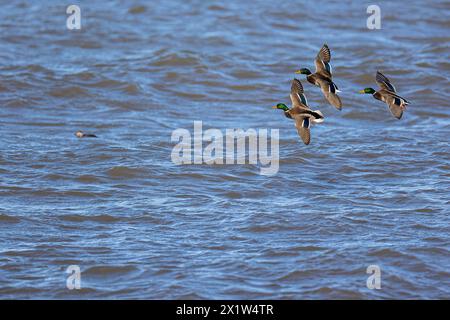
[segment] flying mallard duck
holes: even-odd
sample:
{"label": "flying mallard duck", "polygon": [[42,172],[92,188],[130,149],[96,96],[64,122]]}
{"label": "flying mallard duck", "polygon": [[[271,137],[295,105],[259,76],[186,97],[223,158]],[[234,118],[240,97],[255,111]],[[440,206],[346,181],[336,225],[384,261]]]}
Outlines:
{"label": "flying mallard duck", "polygon": [[332,80],[332,68],[330,62],[331,58],[331,54],[330,50],[325,43],[317,55],[315,61],[316,72],[313,75],[310,70],[306,68],[303,68],[295,72],[297,74],[305,74],[308,76],[306,78],[308,82],[320,87],[324,95],[328,102],[339,110],[343,109],[342,108],[342,102],[336,92],[340,92],[337,86]]}
{"label": "flying mallard duck", "polygon": [[286,117],[290,118],[295,120],[295,124],[299,135],[305,144],[308,145],[310,142],[310,128],[313,123],[319,123],[323,122],[324,118],[321,112],[317,110],[316,111],[312,111],[307,104],[307,100],[303,92],[303,87],[301,83],[297,78],[292,81],[290,97],[292,102],[292,107],[290,110],[284,103],[280,103],[271,108],[283,110]]}
{"label": "flying mallard duck", "polygon": [[377,92],[372,88],[366,88],[359,91],[359,93],[366,94],[372,94],[375,99],[380,100],[384,102],[388,105],[391,112],[396,119],[401,119],[404,110],[406,110],[406,106],[410,103],[405,99],[396,94],[396,89],[391,83],[388,78],[378,71],[377,70],[376,79],[377,83],[381,89]]}

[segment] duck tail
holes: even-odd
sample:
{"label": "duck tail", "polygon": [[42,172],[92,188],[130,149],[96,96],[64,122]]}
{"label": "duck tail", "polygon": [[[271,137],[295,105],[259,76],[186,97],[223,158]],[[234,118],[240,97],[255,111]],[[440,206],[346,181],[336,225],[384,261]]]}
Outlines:
{"label": "duck tail", "polygon": [[338,88],[336,84],[334,82],[330,81],[328,89],[329,94],[330,93],[335,94],[339,92],[341,92]]}
{"label": "duck tail", "polygon": [[319,115],[319,117],[315,117],[314,120],[315,123],[322,123],[324,121],[324,117],[321,111],[319,110],[315,110],[314,112]]}
{"label": "duck tail", "polygon": [[332,83],[335,88],[335,92],[338,93],[343,92],[340,90],[339,89],[335,83],[333,81]]}

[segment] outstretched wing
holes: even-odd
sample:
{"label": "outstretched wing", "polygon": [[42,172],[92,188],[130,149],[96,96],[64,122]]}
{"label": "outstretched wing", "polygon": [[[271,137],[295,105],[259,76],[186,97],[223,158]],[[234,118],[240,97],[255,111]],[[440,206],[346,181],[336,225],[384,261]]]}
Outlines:
{"label": "outstretched wing", "polygon": [[305,145],[309,145],[311,137],[310,136],[310,125],[311,125],[309,117],[303,117],[297,116],[299,117],[295,117],[295,123],[298,133]]}
{"label": "outstretched wing", "polygon": [[403,112],[405,109],[406,105],[410,103],[403,98],[394,93],[385,93],[383,100],[389,107],[390,110],[394,117],[398,118],[396,119],[401,119]]}
{"label": "outstretched wing", "polygon": [[343,109],[342,108],[342,103],[340,98],[337,94],[338,90],[336,85],[331,81],[320,80],[319,83],[322,92],[328,102],[339,110]]}
{"label": "outstretched wing", "polygon": [[376,81],[378,85],[379,85],[381,89],[384,89],[395,93],[396,91],[395,87],[392,85],[388,78],[378,71],[377,72],[376,77]]}
{"label": "outstretched wing", "polygon": [[294,107],[301,108],[308,108],[306,96],[305,96],[303,91],[303,87],[300,81],[299,80],[294,78],[291,85],[291,90],[290,97],[292,102],[292,106]]}
{"label": "outstretched wing", "polygon": [[380,91],[381,100],[385,102],[388,106],[390,111],[391,111],[392,115],[398,119],[401,119],[403,112],[406,108],[406,107],[409,103],[405,98],[401,97],[397,94],[388,90],[380,90],[379,93]]}
{"label": "outstretched wing", "polygon": [[395,98],[390,101],[387,101],[387,103],[392,114],[392,115],[398,119],[401,119],[403,112],[403,108],[395,102],[396,98]]}
{"label": "outstretched wing", "polygon": [[331,57],[331,53],[329,48],[325,43],[317,55],[315,60],[316,72],[317,73],[321,73],[326,76],[331,78],[332,74],[332,68],[330,63]]}

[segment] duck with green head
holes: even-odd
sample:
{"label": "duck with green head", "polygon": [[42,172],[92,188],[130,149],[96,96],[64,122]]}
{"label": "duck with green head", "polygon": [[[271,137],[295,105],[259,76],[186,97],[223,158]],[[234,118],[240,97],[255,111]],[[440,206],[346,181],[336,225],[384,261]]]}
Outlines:
{"label": "duck with green head", "polygon": [[336,94],[340,91],[336,85],[332,80],[332,68],[330,63],[331,57],[331,53],[329,47],[325,44],[324,44],[317,55],[315,60],[315,64],[316,70],[313,74],[309,69],[305,68],[299,69],[294,73],[301,74],[305,74],[308,82],[315,85],[320,87],[323,94],[329,103],[335,107],[339,110],[343,109],[342,108],[342,103],[340,97]]}
{"label": "duck with green head", "polygon": [[286,117],[295,120],[295,124],[299,135],[305,144],[308,145],[310,142],[310,129],[313,123],[319,123],[323,122],[324,118],[321,112],[317,110],[315,111],[311,110],[307,104],[307,100],[305,94],[304,96],[303,87],[301,83],[298,79],[293,79],[291,87],[291,92],[290,96],[292,104],[292,108],[288,108],[284,103],[279,103],[272,108],[283,110]]}
{"label": "duck with green head", "polygon": [[381,72],[377,71],[376,77],[376,81],[380,88],[379,92],[369,87],[359,91],[359,93],[364,94],[372,94],[375,99],[385,102],[388,106],[393,116],[397,118],[397,119],[401,119],[403,113],[406,109],[406,107],[409,103],[408,101],[400,96],[396,94],[396,89],[391,83],[388,78],[384,76]]}

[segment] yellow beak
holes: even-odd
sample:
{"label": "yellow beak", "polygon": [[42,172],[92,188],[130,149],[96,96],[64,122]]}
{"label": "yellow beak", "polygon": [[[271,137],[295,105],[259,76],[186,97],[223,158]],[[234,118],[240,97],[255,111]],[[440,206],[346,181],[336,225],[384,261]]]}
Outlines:
{"label": "yellow beak", "polygon": [[365,92],[365,90],[360,90],[359,92],[360,94],[364,94]]}
{"label": "yellow beak", "polygon": [[273,106],[272,109],[277,109],[277,106]]}
{"label": "yellow beak", "polygon": [[295,70],[295,74],[301,74],[301,70],[297,70],[296,72]]}

